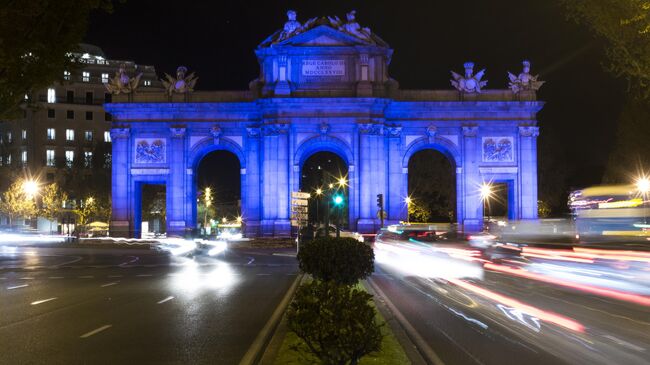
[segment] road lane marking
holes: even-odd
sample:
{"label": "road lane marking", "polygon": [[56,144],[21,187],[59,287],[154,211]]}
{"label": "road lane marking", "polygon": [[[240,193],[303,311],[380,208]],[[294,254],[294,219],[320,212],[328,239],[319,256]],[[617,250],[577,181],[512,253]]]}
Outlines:
{"label": "road lane marking", "polygon": [[140,275],[136,275],[136,277],[150,277],[154,275],[151,274],[138,274]]}
{"label": "road lane marking", "polygon": [[106,277],[110,278],[120,278],[124,276],[122,275],[110,275]]}
{"label": "road lane marking", "polygon": [[65,262],[50,266],[50,268],[59,268],[62,266],[72,264],[82,260],[84,258],[81,256],[74,256],[75,258],[71,260]]}
{"label": "road lane marking", "polygon": [[113,326],[111,325],[105,325],[103,326],[98,328],[82,335],[81,334],[80,338],[86,338],[92,336],[109,328]]}
{"label": "road lane marking", "polygon": [[95,277],[93,276],[80,276],[77,278],[86,279],[90,279]]}
{"label": "road lane marking", "polygon": [[57,299],[56,297],[52,297],[47,299],[35,301],[29,304],[32,305],[36,305],[48,302]]}
{"label": "road lane marking", "polygon": [[112,282],[110,283],[109,283],[101,285],[101,287],[107,287],[118,284],[118,282]]}
{"label": "road lane marking", "polygon": [[32,277],[22,277],[18,279],[22,280],[34,280],[34,278]]}
{"label": "road lane marking", "polygon": [[171,300],[174,299],[174,296],[170,296],[157,302],[157,304],[161,304]]}
{"label": "road lane marking", "polygon": [[133,258],[129,261],[127,261],[120,264],[117,266],[123,267],[134,262],[139,260],[139,257],[135,256],[127,256]]}
{"label": "road lane marking", "polygon": [[269,276],[272,274],[266,273],[259,273],[255,275],[259,276]]}
{"label": "road lane marking", "polygon": [[65,277],[59,276],[51,276],[47,278],[51,279],[62,279]]}
{"label": "road lane marking", "polygon": [[21,288],[27,287],[30,285],[26,284],[22,284],[24,285],[19,285],[15,286],[7,287],[7,290],[11,290]]}

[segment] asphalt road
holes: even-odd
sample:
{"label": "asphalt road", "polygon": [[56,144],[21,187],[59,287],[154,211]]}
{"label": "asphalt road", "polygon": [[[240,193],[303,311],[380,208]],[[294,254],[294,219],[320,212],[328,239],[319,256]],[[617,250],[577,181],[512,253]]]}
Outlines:
{"label": "asphalt road", "polygon": [[589,262],[571,262],[563,256],[550,259],[533,257],[523,263],[514,261],[506,264],[486,262],[479,263],[439,256],[424,264],[421,273],[413,268],[418,265],[411,260],[395,261],[386,260],[379,264],[371,280],[397,308],[428,346],[447,364],[650,364],[650,261],[644,258],[630,266],[629,259]]}
{"label": "asphalt road", "polygon": [[0,364],[238,364],[298,274],[295,257],[276,255],[288,253],[280,249],[270,250],[234,249],[216,256],[176,256],[144,250],[118,249],[31,248],[6,244],[0,245]]}

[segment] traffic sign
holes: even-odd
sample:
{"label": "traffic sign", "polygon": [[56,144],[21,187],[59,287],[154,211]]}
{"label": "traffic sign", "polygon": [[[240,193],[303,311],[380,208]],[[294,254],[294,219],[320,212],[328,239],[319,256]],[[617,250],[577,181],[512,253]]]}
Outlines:
{"label": "traffic sign", "polygon": [[308,206],[299,206],[295,205],[291,207],[292,212],[308,212]]}
{"label": "traffic sign", "polygon": [[292,192],[292,198],[299,199],[309,199],[310,197],[310,193],[300,192]]}
{"label": "traffic sign", "polygon": [[298,199],[292,199],[292,203],[291,204],[295,206],[308,206],[308,200]]}
{"label": "traffic sign", "polygon": [[292,213],[291,217],[294,219],[298,219],[307,220],[308,218],[308,214],[306,213]]}

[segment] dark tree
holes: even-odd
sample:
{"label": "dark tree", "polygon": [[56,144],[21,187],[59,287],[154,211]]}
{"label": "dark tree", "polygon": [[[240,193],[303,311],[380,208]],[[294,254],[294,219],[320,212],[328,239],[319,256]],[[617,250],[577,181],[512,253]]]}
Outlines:
{"label": "dark tree", "polygon": [[64,70],[70,70],[73,64],[70,52],[76,50],[86,32],[89,14],[95,9],[112,10],[112,0],[7,0],[0,7],[0,118],[14,117],[26,95],[62,79]]}

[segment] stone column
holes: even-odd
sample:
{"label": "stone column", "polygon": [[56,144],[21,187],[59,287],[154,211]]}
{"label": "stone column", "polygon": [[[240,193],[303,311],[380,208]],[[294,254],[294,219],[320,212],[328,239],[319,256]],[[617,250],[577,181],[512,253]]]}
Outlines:
{"label": "stone column", "polygon": [[118,237],[129,237],[134,227],[133,216],[130,209],[135,204],[133,195],[129,194],[130,176],[128,169],[130,157],[129,152],[130,132],[130,128],[126,127],[111,128],[112,154],[112,212],[110,226],[110,230],[111,236]]}
{"label": "stone column", "polygon": [[290,191],[289,187],[288,124],[270,124],[263,127],[263,151],[262,202],[262,230],[264,235],[283,236],[289,236],[291,229],[290,225],[289,208]]}
{"label": "stone column", "polygon": [[388,149],[388,181],[387,188],[383,191],[384,199],[384,209],[388,216],[384,224],[392,223],[390,224],[398,223],[401,218],[401,208],[403,199],[402,190],[403,181],[401,141],[401,127],[387,127]]}
{"label": "stone column", "polygon": [[462,140],[463,148],[463,168],[461,177],[463,180],[463,210],[462,214],[463,218],[463,229],[469,232],[481,230],[483,222],[483,204],[481,200],[479,189],[482,183],[479,168],[479,164],[482,158],[477,126],[462,126],[462,132],[463,136]]}
{"label": "stone column", "polygon": [[186,185],[186,160],[185,156],[186,127],[172,127],[170,130],[169,160],[168,164],[169,168],[169,177],[166,188],[166,211],[167,233],[169,235],[183,236],[186,232],[186,227],[190,229],[194,226],[194,222],[186,222],[186,218],[191,218],[191,212],[185,212],[185,207],[195,201],[196,196],[192,194]]}
{"label": "stone column", "polygon": [[360,152],[360,162],[361,172],[359,177],[360,185],[360,218],[357,225],[357,231],[364,233],[374,233],[376,230],[376,225],[378,221],[376,214],[376,194],[384,192],[386,185],[386,175],[385,150],[383,124],[359,124]]}
{"label": "stone column", "polygon": [[246,154],[245,185],[242,186],[242,214],[245,226],[245,232],[247,237],[254,237],[260,234],[260,206],[261,202],[260,189],[261,178],[260,169],[260,158],[261,154],[260,147],[260,128],[252,127],[246,129]]}
{"label": "stone column", "polygon": [[520,126],[519,129],[519,179],[521,183],[519,200],[521,209],[520,215],[521,219],[535,219],[538,217],[537,196],[537,138],[539,134],[539,128],[535,126]]}

